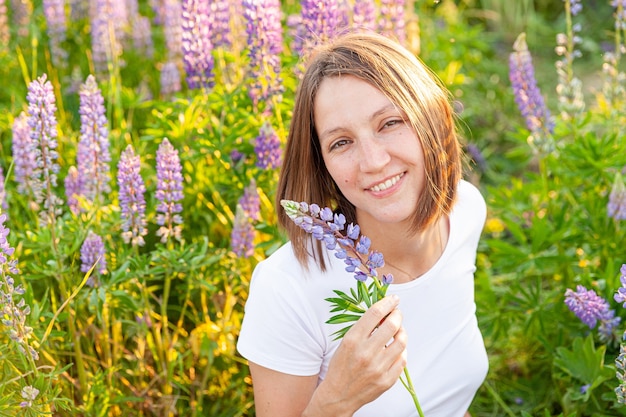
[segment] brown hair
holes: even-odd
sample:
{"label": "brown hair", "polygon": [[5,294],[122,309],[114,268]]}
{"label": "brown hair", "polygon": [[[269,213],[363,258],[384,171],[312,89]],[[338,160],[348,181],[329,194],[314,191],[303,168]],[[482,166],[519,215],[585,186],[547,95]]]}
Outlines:
{"label": "brown hair", "polygon": [[370,83],[388,97],[390,101],[404,111],[423,148],[427,182],[412,219],[412,232],[421,231],[445,214],[449,214],[455,198],[457,184],[461,177],[461,153],[455,126],[455,121],[448,91],[434,74],[417,58],[399,44],[381,35],[369,32],[353,32],[342,35],[317,49],[311,56],[296,95],[295,104],[276,196],[279,223],[287,232],[299,261],[306,266],[310,254],[324,270],[325,264],[320,242],[313,246],[309,244],[311,238],[291,221],[280,206],[280,200],[287,199],[327,206],[345,215],[348,223],[356,221],[356,209],[337,188],[324,163],[314,123],[314,102],[320,85],[325,78],[343,75],[351,75]]}

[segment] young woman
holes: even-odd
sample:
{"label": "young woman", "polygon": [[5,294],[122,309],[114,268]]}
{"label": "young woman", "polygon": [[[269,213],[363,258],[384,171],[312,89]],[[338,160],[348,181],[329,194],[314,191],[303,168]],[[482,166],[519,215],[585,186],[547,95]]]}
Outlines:
{"label": "young woman", "polygon": [[[461,154],[448,92],[419,60],[398,44],[382,36],[370,33],[349,33],[318,49],[311,58],[298,90],[276,198],[280,225],[286,230],[291,241],[260,263],[254,272],[238,345],[239,352],[248,359],[254,388],[256,412],[258,417],[315,416],[400,417],[418,415],[410,395],[398,379],[406,365],[410,373],[425,417],[464,417],[489,368],[484,345],[475,315],[474,280],[476,249],[486,216],[486,205],[478,190],[461,178]],[[385,266],[378,271],[395,277],[387,292],[387,297],[373,305],[341,340],[334,340],[333,334],[340,326],[325,323],[331,316],[329,303],[324,299],[334,296],[333,289],[347,292],[355,286],[353,274],[345,272],[345,264],[294,224],[277,203],[283,199],[303,201],[333,208],[361,227],[361,231],[384,256]]]}

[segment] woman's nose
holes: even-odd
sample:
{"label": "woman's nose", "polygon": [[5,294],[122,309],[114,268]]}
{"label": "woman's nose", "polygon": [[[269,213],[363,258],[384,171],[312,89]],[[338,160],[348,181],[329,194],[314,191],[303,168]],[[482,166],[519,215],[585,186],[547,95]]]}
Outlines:
{"label": "woman's nose", "polygon": [[390,161],[391,157],[387,148],[386,144],[379,139],[375,137],[360,141],[360,169],[364,172],[375,172],[381,169]]}

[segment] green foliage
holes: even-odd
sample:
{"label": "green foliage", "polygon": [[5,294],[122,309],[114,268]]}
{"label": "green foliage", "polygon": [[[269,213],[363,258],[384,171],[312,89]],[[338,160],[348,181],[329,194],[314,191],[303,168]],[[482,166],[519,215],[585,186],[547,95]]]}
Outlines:
{"label": "green foliage", "polygon": [[[287,46],[282,58],[283,101],[254,106],[248,95],[246,44],[236,43],[230,50],[214,50],[217,85],[206,92],[187,90],[168,96],[160,93],[159,71],[166,58],[162,26],[154,25],[154,56],[129,48],[97,80],[105,100],[114,180],[121,151],[131,144],[141,159],[141,173],[146,185],[148,233],[145,247],[132,247],[122,242],[118,188],[76,215],[65,209],[52,226],[41,226],[33,200],[18,192],[12,168],[12,122],[26,107],[27,84],[45,72],[54,86],[58,117],[60,180],[75,163],[80,130],[78,87],[94,71],[88,15],[71,20],[63,46],[70,55],[63,66],[53,66],[41,2],[35,2],[23,23],[11,22],[9,43],[0,45],[0,166],[6,175],[7,226],[21,273],[12,277],[27,290],[19,296],[30,309],[25,325],[34,329],[28,342],[40,355],[35,361],[11,337],[10,328],[0,323],[0,416],[56,415],[61,416],[253,416],[254,410],[251,381],[245,361],[235,349],[253,267],[285,241],[276,225],[274,198],[277,170],[260,170],[256,165],[253,141],[264,123],[269,122],[284,142],[298,77],[292,71],[298,59]],[[511,8],[508,1],[444,0],[435,2],[415,2],[417,16],[409,16],[410,45],[449,88],[456,103],[464,145],[476,145],[485,161],[468,158],[467,177],[481,188],[488,201],[489,215],[477,257],[476,294],[479,322],[490,356],[490,371],[470,410],[473,416],[626,416],[613,391],[616,385],[614,359],[619,353],[620,332],[607,341],[579,321],[563,302],[565,289],[584,284],[612,302],[626,245],[625,225],[607,217],[607,203],[612,184],[626,165],[624,99],[608,95],[610,80],[601,74],[601,49],[616,42],[611,7],[586,7],[580,19],[585,25],[582,60],[573,68],[588,87],[586,108],[572,119],[559,113],[553,39],[566,25],[562,2],[521,1]],[[507,56],[520,29],[527,30],[540,84],[556,120],[554,153],[537,153],[530,145],[508,81]],[[184,175],[183,226],[181,239],[163,243],[156,237],[156,150],[165,137],[178,149]],[[255,221],[255,252],[250,258],[238,257],[229,248],[238,199],[253,178],[257,182],[262,220]],[[104,237],[108,273],[80,272],[80,248],[90,230]],[[372,290],[363,287],[330,300],[350,311],[336,320],[354,320]],[[154,12],[146,0],[139,3],[142,15],[154,18]],[[30,389],[39,390],[31,406],[21,407]],[[298,12],[297,2],[284,2],[285,12]],[[99,278],[96,287],[85,286],[90,275]],[[244,155],[239,161],[230,157],[234,149]],[[61,180],[53,193],[64,195]]]}

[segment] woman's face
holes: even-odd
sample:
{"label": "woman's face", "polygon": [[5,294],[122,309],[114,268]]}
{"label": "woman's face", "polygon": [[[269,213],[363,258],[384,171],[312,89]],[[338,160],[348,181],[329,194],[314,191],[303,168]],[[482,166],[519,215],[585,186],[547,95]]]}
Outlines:
{"label": "woman's face", "polygon": [[354,76],[327,77],[321,83],[314,102],[314,119],[324,161],[330,174],[343,194],[356,208],[358,222],[362,227],[366,224],[408,222],[414,213],[425,183],[424,159],[422,147],[405,114],[399,109],[379,90],[368,83]]}

